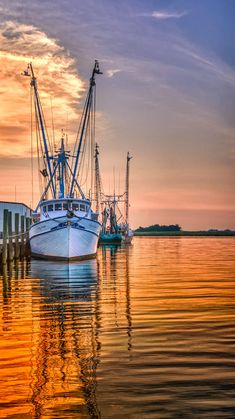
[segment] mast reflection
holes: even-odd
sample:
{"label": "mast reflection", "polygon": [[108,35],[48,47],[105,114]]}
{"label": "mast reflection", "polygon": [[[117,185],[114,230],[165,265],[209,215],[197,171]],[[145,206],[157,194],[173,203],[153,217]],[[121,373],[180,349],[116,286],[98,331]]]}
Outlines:
{"label": "mast reflection", "polygon": [[132,325],[131,302],[130,270],[129,265],[130,257],[130,253],[132,250],[132,246],[105,245],[101,245],[101,252],[99,260],[99,280],[100,278],[99,284],[101,299],[100,305],[103,316],[103,323],[106,323],[106,311],[108,314],[109,319],[109,324],[113,324],[117,330],[121,331],[125,330],[127,337],[127,348],[130,352],[132,348]]}

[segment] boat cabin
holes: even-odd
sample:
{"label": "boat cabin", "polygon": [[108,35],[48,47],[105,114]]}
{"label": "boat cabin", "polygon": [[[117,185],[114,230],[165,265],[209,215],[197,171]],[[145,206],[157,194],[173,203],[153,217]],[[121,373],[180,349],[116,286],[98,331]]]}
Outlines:
{"label": "boat cabin", "polygon": [[91,214],[91,206],[90,201],[81,200],[75,199],[64,199],[59,200],[58,199],[54,200],[47,200],[42,202],[40,206],[40,219],[41,221],[45,219],[58,217],[62,216],[66,216],[68,211],[73,212],[76,216],[81,217],[85,217],[90,218]]}

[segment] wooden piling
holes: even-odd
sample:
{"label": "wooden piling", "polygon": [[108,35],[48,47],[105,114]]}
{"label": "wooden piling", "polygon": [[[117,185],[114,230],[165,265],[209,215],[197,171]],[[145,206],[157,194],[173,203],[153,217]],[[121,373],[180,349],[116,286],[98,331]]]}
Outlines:
{"label": "wooden piling", "polygon": [[11,261],[14,259],[14,250],[13,246],[12,231],[12,212],[10,211],[8,211],[8,260]]}
{"label": "wooden piling", "polygon": [[26,218],[26,256],[28,257],[30,256],[30,252],[29,237],[29,230],[31,223],[31,218],[27,217]]}
{"label": "wooden piling", "polygon": [[21,241],[20,250],[20,254],[21,260],[24,256],[25,252],[25,233],[24,235],[25,231],[25,218],[22,214],[21,219]]}
{"label": "wooden piling", "polygon": [[7,263],[8,251],[7,241],[8,229],[8,210],[6,209],[4,209],[3,218],[3,240],[2,257],[2,263],[5,264]]}
{"label": "wooden piling", "polygon": [[19,213],[15,213],[15,257],[17,260],[20,256],[20,252],[19,239]]}
{"label": "wooden piling", "polygon": [[7,301],[8,303],[9,289],[8,270],[8,267],[6,263],[5,262],[2,266],[2,278],[3,296],[3,301],[6,305]]}
{"label": "wooden piling", "polygon": [[26,217],[26,232],[27,232],[26,236],[26,240],[30,239],[29,238],[29,230],[31,222],[31,219],[28,217]]}

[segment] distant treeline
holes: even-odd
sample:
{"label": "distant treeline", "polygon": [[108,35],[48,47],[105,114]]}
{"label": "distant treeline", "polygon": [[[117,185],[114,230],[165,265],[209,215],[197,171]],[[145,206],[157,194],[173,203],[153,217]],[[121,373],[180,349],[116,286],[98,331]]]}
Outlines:
{"label": "distant treeline", "polygon": [[141,227],[141,226],[134,231],[137,232],[157,232],[174,231],[181,231],[181,226],[177,225],[179,224],[169,225],[162,225],[156,224],[146,227]]}

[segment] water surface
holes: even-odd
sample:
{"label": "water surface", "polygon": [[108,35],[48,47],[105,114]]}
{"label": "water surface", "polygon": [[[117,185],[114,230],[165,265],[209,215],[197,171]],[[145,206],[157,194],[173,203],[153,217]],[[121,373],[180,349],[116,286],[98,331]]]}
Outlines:
{"label": "water surface", "polygon": [[0,298],[0,418],[159,418],[235,418],[235,238],[167,237],[135,237],[133,246],[117,248],[108,246],[99,249],[97,259],[71,264],[39,261],[23,262],[2,271]]}

